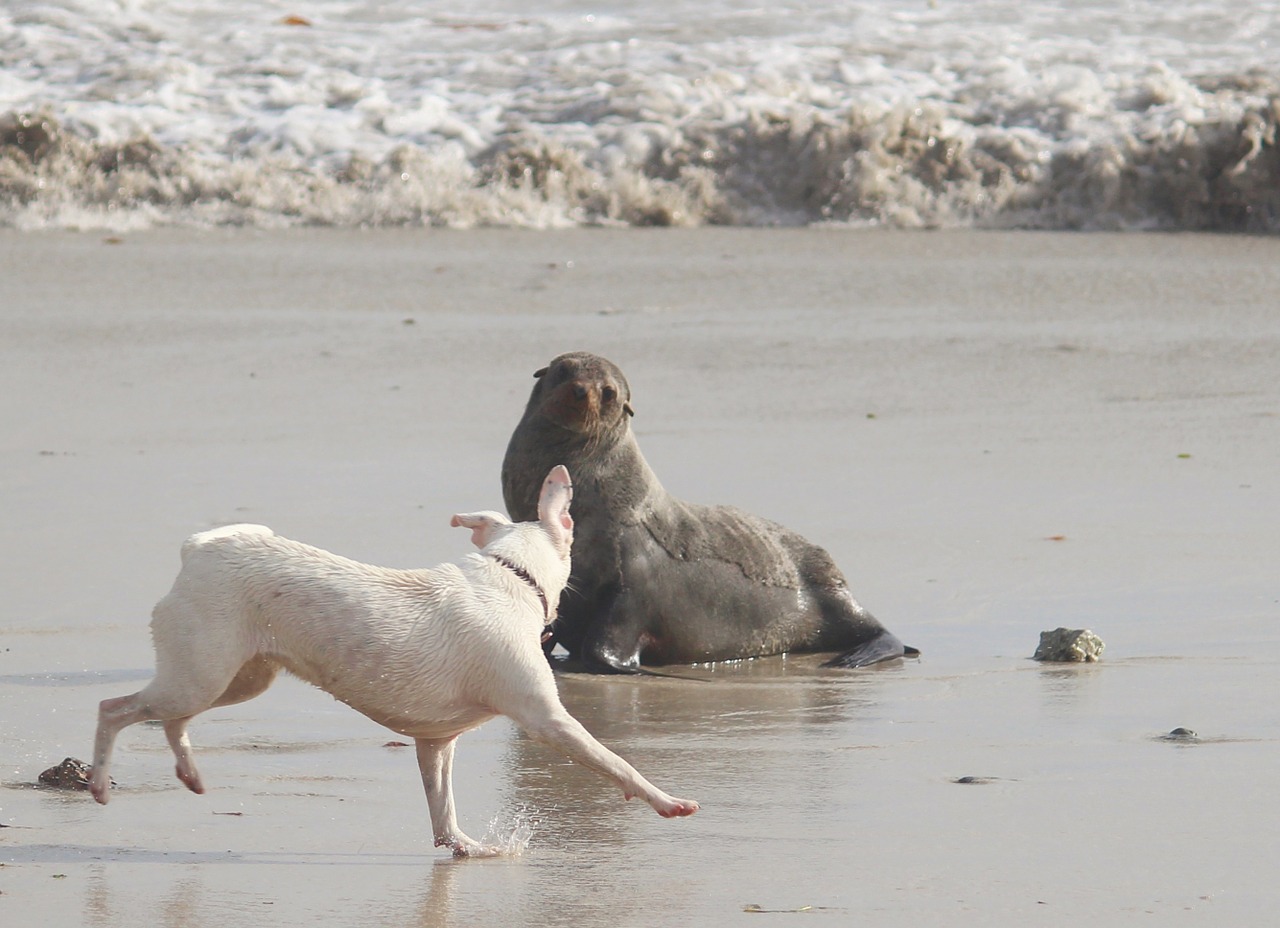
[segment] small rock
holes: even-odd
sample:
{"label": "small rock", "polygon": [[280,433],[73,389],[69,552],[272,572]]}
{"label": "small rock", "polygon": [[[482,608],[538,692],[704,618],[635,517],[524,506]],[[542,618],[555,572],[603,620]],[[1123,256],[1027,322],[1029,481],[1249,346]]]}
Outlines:
{"label": "small rock", "polygon": [[1092,662],[1100,660],[1105,646],[1101,639],[1088,629],[1069,629],[1061,627],[1051,631],[1043,631],[1040,636],[1040,642],[1033,656],[1033,660],[1053,662]]}
{"label": "small rock", "polygon": [[1183,727],[1178,727],[1165,734],[1160,736],[1160,740],[1187,743],[1197,742],[1199,738],[1198,734],[1193,730]]}
{"label": "small rock", "polygon": [[88,790],[92,767],[77,758],[67,757],[59,764],[40,773],[38,779],[39,784],[53,788],[71,790]]}

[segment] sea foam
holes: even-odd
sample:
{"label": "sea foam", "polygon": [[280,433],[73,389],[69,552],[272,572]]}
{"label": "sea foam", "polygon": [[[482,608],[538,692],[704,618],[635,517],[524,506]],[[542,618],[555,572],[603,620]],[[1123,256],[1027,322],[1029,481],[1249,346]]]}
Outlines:
{"label": "sea foam", "polygon": [[395,0],[375,5],[315,0],[303,20],[283,5],[235,1],[181,5],[17,0],[0,9],[0,226],[22,228],[133,228],[158,225],[345,226],[795,225],[821,223],[907,227],[1274,230],[1280,226],[1280,80],[1280,1],[1264,0],[1243,11],[1224,2],[1154,3],[889,2],[779,3],[766,8],[723,0],[647,4],[643,13],[562,1],[535,12],[510,2],[481,3],[463,17],[435,4]]}

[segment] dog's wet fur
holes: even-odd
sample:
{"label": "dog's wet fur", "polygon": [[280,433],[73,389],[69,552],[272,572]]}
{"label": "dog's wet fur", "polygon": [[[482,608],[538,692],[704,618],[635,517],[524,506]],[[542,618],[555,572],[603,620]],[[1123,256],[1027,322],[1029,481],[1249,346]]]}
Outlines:
{"label": "dog's wet fur", "polygon": [[463,834],[457,823],[450,781],[456,737],[501,713],[528,733],[616,783],[628,799],[639,796],[666,818],[696,813],[697,802],[675,798],[656,788],[625,761],[599,743],[563,707],[540,641],[569,576],[574,523],[568,511],[573,492],[567,469],[557,465],[543,481],[535,521],[514,523],[493,510],[454,515],[452,525],[470,528],[479,553],[430,569],[396,570],[363,564],[283,537],[260,525],[232,525],[191,536],[182,547],[182,567],[171,590],[152,612],[157,674],[142,691],[101,702],[89,791],[100,804],[108,802],[111,785],[109,763],[115,739],[123,728],[142,721],[161,721],[175,756],[177,778],[196,794],[206,789],[194,762],[186,726],[195,715],[210,708],[243,702],[263,692],[283,668],[395,731],[414,739],[436,843],[463,857],[499,853]]}

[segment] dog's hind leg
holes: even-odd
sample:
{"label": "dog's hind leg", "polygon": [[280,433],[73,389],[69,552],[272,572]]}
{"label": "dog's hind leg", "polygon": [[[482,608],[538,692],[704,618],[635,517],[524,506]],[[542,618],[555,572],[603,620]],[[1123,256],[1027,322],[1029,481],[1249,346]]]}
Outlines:
{"label": "dog's hind leg", "polygon": [[109,767],[110,758],[116,738],[123,728],[148,718],[147,706],[140,700],[141,692],[130,695],[103,700],[99,707],[99,721],[95,737],[94,758],[90,780],[90,791],[97,802],[104,804],[108,803],[110,786]]}
{"label": "dog's hind leg", "polygon": [[229,693],[237,697],[229,701],[240,701],[266,688],[275,672],[265,674],[263,664],[231,654],[215,659],[196,660],[193,654],[210,652],[180,639],[171,630],[156,627],[157,670],[154,679],[138,693],[101,701],[99,709],[99,722],[95,739],[93,771],[90,780],[90,792],[99,803],[107,804],[110,790],[109,763],[115,741],[121,730],[140,721],[165,721],[165,731],[177,761],[176,771],[180,780],[196,793],[204,790],[193,762],[190,743],[185,733],[186,725],[192,717],[216,704]]}
{"label": "dog's hind leg", "polygon": [[186,730],[192,716],[167,720],[164,724],[164,731],[176,759],[175,773],[179,780],[195,793],[203,794],[205,789],[193,759],[190,740]]}
{"label": "dog's hind leg", "polygon": [[[246,701],[264,692],[271,685],[279,670],[279,664],[259,654],[244,664],[221,695],[215,700],[210,708],[231,705]],[[194,763],[190,740],[186,730],[192,716],[167,720],[163,726],[176,760],[175,776],[194,793],[203,794],[205,789],[198,771]]]}
{"label": "dog's hind leg", "polygon": [[114,743],[120,731],[129,726],[144,721],[164,721],[166,734],[177,758],[177,776],[196,793],[203,791],[191,757],[190,743],[185,734],[186,725],[192,717],[210,706],[212,698],[202,698],[163,685],[160,673],[154,681],[136,694],[101,701],[99,709],[99,722],[95,738],[94,759],[90,781],[90,792],[100,804],[108,803],[110,787],[109,766]]}
{"label": "dog's hind leg", "polygon": [[445,740],[416,739],[416,752],[431,816],[435,846],[449,846],[456,857],[491,856],[498,853],[497,849],[480,844],[463,833],[458,826],[452,791],[452,767],[456,737]]}

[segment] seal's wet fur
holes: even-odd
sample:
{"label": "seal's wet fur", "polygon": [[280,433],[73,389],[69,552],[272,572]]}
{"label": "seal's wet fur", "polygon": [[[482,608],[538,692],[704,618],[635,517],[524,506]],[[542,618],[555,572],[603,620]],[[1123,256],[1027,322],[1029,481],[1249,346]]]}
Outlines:
{"label": "seal's wet fur", "polygon": [[731,507],[687,503],[667,493],[643,456],[629,424],[634,413],[629,383],[621,370],[607,359],[583,351],[561,355],[535,374],[537,381],[507,449],[502,472],[504,499],[513,519],[528,518],[537,497],[538,483],[549,462],[564,461],[575,473],[575,535],[572,576],[561,600],[553,639],[591,670],[634,672],[642,667],[748,658],[790,652],[839,652],[832,665],[862,666],[919,652],[906,647],[850,596],[844,577],[826,551],[783,526]]}

